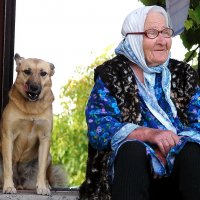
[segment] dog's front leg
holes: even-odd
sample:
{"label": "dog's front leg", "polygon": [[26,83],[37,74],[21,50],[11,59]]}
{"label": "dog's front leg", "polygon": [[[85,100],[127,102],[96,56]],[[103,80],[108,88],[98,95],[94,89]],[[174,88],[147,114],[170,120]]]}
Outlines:
{"label": "dog's front leg", "polygon": [[11,136],[12,134],[7,133],[9,132],[2,132],[2,150],[3,162],[4,180],[3,193],[16,193],[16,188],[14,187],[13,178],[12,161],[13,142],[13,137]]}
{"label": "dog's front leg", "polygon": [[49,137],[45,137],[45,138],[40,139],[39,152],[39,161],[37,181],[36,190],[37,188],[37,194],[48,195],[50,195],[50,189],[48,184],[47,186],[46,175],[47,165],[49,153],[50,145],[50,141]]}

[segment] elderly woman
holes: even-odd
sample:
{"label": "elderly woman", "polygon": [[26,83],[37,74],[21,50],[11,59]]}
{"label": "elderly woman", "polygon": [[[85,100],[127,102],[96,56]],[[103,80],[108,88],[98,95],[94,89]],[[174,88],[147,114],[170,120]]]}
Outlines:
{"label": "elderly woman", "polygon": [[170,50],[172,41],[173,31],[170,27],[166,11],[161,6],[146,6],[130,13],[126,18],[122,27],[122,34],[124,38],[115,51],[116,57],[95,68],[95,83],[86,108],[86,116],[88,127],[89,147],[86,180],[80,188],[80,199],[147,200],[166,199],[199,200],[200,196],[200,102],[200,91],[196,71],[187,64],[170,58]]}

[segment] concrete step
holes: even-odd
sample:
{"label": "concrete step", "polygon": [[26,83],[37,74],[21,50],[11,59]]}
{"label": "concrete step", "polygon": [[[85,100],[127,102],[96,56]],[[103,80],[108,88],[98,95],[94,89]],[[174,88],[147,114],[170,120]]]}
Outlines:
{"label": "concrete step", "polygon": [[78,200],[78,190],[72,190],[56,191],[52,191],[50,196],[46,196],[36,194],[36,191],[32,190],[18,190],[16,194],[3,194],[1,190],[0,193],[0,200]]}

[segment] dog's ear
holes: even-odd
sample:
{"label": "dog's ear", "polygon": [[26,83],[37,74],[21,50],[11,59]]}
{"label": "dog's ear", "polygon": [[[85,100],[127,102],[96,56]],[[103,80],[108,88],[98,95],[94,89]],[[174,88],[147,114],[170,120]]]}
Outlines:
{"label": "dog's ear", "polygon": [[50,66],[50,76],[53,76],[55,72],[55,69],[54,71],[55,67],[54,64],[50,63],[49,62]]}
{"label": "dog's ear", "polygon": [[21,64],[21,61],[25,58],[21,57],[17,52],[14,57],[17,67],[16,68],[16,72],[18,72],[18,68]]}

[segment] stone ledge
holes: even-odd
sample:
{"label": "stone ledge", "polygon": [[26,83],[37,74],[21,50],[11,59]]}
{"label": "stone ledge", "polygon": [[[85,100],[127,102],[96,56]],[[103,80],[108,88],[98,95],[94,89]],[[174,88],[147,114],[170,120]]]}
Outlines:
{"label": "stone ledge", "polygon": [[3,194],[1,190],[0,193],[0,200],[78,200],[78,190],[70,191],[52,191],[50,196],[37,195],[35,191],[33,190],[19,190],[18,189],[17,194]]}

